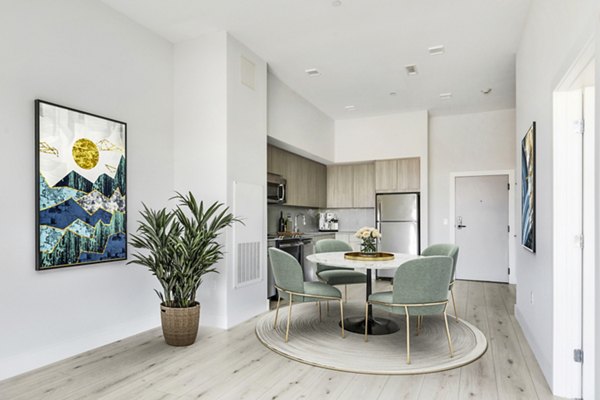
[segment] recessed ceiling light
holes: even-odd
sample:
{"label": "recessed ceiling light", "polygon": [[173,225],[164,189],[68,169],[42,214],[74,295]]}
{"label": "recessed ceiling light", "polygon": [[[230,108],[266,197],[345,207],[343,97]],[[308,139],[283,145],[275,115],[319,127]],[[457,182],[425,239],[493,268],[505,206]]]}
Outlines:
{"label": "recessed ceiling light", "polygon": [[346,109],[344,110],[350,111],[354,111],[356,110],[356,106],[352,105],[348,105],[344,107]]}
{"label": "recessed ceiling light", "polygon": [[437,46],[433,46],[428,48],[428,51],[430,55],[443,55],[445,52],[445,48],[443,45],[439,45]]}
{"label": "recessed ceiling light", "polygon": [[339,0],[336,0],[332,1],[332,6],[337,7],[341,6],[342,4],[343,3]]}
{"label": "recessed ceiling light", "polygon": [[448,100],[452,98],[452,93],[448,92],[449,93],[442,93],[439,95],[442,100]]}
{"label": "recessed ceiling light", "polygon": [[488,88],[480,91],[485,95],[486,95],[492,92],[492,88]]}
{"label": "recessed ceiling light", "polygon": [[306,73],[310,76],[312,77],[319,76],[321,72],[314,68],[309,68],[311,69],[306,69],[305,72]]}
{"label": "recessed ceiling light", "polygon": [[409,76],[413,76],[418,74],[417,68],[415,64],[411,64],[413,65],[406,65],[405,67],[406,71]]}
{"label": "recessed ceiling light", "polygon": [[393,91],[388,94],[391,96],[396,96],[397,94],[397,92]]}

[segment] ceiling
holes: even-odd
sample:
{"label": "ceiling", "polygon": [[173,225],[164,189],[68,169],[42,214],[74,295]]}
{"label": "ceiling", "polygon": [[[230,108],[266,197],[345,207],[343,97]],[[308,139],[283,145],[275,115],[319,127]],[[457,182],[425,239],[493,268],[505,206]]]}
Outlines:
{"label": "ceiling", "polygon": [[[476,112],[515,107],[515,55],[529,6],[529,0],[343,0],[338,7],[328,0],[101,0],[106,4],[174,43],[224,29],[264,59],[274,75],[335,120],[427,109],[434,115]],[[434,56],[428,55],[428,47],[445,45],[445,54]],[[415,76],[407,76],[404,66],[416,63],[419,73]],[[310,77],[303,71],[314,67],[322,73],[316,77]],[[440,94],[452,92],[452,98],[445,100],[440,98]],[[480,91],[492,88],[491,93],[485,95]],[[345,110],[348,105],[356,106],[354,111]]]}

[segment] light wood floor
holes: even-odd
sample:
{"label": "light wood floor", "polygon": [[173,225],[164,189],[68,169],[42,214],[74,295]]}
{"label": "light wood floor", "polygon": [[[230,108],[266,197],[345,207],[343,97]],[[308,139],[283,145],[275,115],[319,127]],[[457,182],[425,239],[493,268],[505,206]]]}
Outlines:
{"label": "light wood floor", "polygon": [[[165,345],[158,329],[126,339],[0,383],[0,399],[142,399],[146,400],[163,399],[191,400],[196,399],[419,399],[427,400],[456,399],[553,399],[552,395],[513,315],[514,287],[500,284],[458,281],[456,291],[459,314],[484,332],[489,340],[488,351],[477,361],[462,368],[434,374],[406,376],[376,376],[345,373],[317,368],[289,360],[266,349],[254,336],[255,318],[227,331],[201,327],[197,344],[187,348],[173,348]],[[357,285],[349,291],[350,298],[364,297],[364,286]],[[377,290],[386,289],[386,282],[377,282]]]}

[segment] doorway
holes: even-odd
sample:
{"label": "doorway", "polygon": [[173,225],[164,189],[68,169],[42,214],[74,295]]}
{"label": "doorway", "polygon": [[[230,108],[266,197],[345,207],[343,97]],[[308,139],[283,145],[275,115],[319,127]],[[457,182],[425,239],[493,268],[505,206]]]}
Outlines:
{"label": "doorway", "polygon": [[460,248],[460,261],[457,265],[456,279],[498,282],[507,283],[509,279],[509,237],[511,228],[509,223],[510,219],[510,177],[508,173],[495,173],[491,172],[468,175],[455,175],[452,180],[454,202],[453,225],[452,229],[454,241]]}
{"label": "doorway", "polygon": [[557,396],[589,399],[595,398],[595,377],[598,366],[595,359],[597,330],[595,324],[597,287],[596,283],[596,217],[595,202],[597,198],[595,143],[595,94],[594,83],[595,73],[594,48],[590,43],[576,60],[554,92],[553,164],[554,168],[553,181],[554,190],[553,199],[553,253],[554,307],[553,311],[554,341],[553,356],[554,374],[553,391]]}

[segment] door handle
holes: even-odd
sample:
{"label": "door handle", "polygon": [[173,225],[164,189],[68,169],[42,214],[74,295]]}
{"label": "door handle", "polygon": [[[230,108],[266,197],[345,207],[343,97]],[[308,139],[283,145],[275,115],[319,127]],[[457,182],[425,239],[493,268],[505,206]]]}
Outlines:
{"label": "door handle", "polygon": [[465,225],[459,224],[458,226],[457,224],[457,229],[462,229],[468,227]]}

